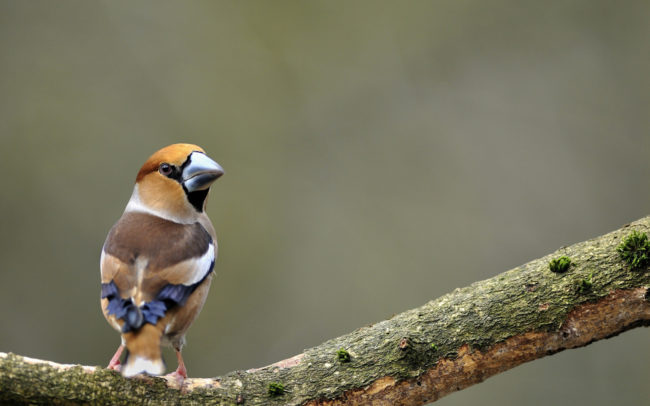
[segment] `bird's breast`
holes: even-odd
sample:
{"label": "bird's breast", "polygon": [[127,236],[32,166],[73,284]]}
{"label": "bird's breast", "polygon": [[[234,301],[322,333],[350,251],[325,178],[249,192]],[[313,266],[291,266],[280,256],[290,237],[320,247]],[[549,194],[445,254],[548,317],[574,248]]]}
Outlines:
{"label": "bird's breast", "polygon": [[105,252],[125,263],[132,264],[145,257],[147,263],[147,267],[151,270],[163,269],[193,258],[200,258],[209,250],[213,239],[200,223],[188,224],[180,224],[142,212],[126,212],[110,231],[104,246]]}

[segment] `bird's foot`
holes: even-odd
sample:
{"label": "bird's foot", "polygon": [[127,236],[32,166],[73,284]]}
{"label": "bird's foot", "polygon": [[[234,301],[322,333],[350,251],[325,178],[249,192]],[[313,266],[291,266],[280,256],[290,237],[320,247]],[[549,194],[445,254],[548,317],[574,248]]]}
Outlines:
{"label": "bird's foot", "polygon": [[176,353],[178,364],[177,370],[167,375],[167,377],[174,378],[182,386],[184,380],[187,379],[187,372],[180,350],[176,349]]}
{"label": "bird's foot", "polygon": [[114,370],[120,372],[121,370],[121,365],[120,358],[124,349],[124,345],[120,345],[115,353],[109,362],[107,369],[112,370]]}
{"label": "bird's foot", "polygon": [[185,379],[187,379],[187,376],[186,371],[181,371],[177,370],[173,372],[166,375],[165,376],[165,377],[174,381],[180,386],[178,387],[182,387]]}
{"label": "bird's foot", "polygon": [[118,358],[118,360],[113,361],[112,359],[111,361],[107,367],[107,369],[112,370],[119,372],[120,372],[122,367],[121,363]]}

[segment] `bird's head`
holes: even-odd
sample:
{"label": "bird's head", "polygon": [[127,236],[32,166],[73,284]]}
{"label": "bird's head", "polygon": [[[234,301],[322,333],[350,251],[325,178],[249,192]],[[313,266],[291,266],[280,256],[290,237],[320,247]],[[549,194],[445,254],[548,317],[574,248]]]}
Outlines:
{"label": "bird's head", "polygon": [[174,144],[158,150],[147,160],[138,173],[132,197],[127,206],[127,210],[144,211],[178,222],[187,223],[195,221],[198,215],[204,211],[205,203],[211,184],[224,173],[222,167],[206,155],[204,150],[196,145],[188,144]]}

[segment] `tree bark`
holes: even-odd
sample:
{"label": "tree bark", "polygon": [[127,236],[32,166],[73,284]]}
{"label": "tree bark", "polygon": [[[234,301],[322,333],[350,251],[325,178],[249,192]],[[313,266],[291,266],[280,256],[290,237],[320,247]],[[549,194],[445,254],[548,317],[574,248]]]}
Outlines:
{"label": "tree bark", "polygon": [[[159,377],[140,377],[126,379],[116,372],[97,367],[58,364],[0,352],[0,403],[8,402],[38,404],[232,404],[259,405],[263,404],[316,405],[360,404],[417,405],[433,401],[525,362],[616,335],[634,327],[650,325],[650,270],[647,263],[634,268],[623,260],[616,247],[634,230],[650,232],[650,217],[645,217],[614,232],[567,247],[491,278],[454,291],[420,307],[323,343],[294,357],[263,368],[232,372],[222,377],[187,379],[181,387],[173,380]],[[563,273],[551,272],[548,262],[561,256],[569,256],[572,265]],[[471,249],[472,240],[464,242]]]}

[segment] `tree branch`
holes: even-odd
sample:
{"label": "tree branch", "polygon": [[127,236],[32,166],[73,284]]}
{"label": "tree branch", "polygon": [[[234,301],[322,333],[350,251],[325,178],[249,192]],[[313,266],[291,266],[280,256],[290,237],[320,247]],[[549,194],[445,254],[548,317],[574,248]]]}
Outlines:
{"label": "tree branch", "polygon": [[[624,261],[616,248],[634,230],[649,233],[650,217],[646,217],[611,233],[570,246],[489,279],[454,291],[422,306],[324,343],[292,358],[264,368],[234,372],[213,379],[191,378],[181,388],[171,379],[152,377],[126,379],[117,373],[98,367],[63,365],[0,352],[0,402],[79,404],[127,404],[147,402],[154,404],[264,404],[317,405],[366,404],[370,403],[416,405],[433,401],[525,362],[616,335],[629,329],[650,324],[650,273],[647,261],[633,267]],[[548,262],[561,256],[569,257],[572,265],[563,273],[550,271]]]}

